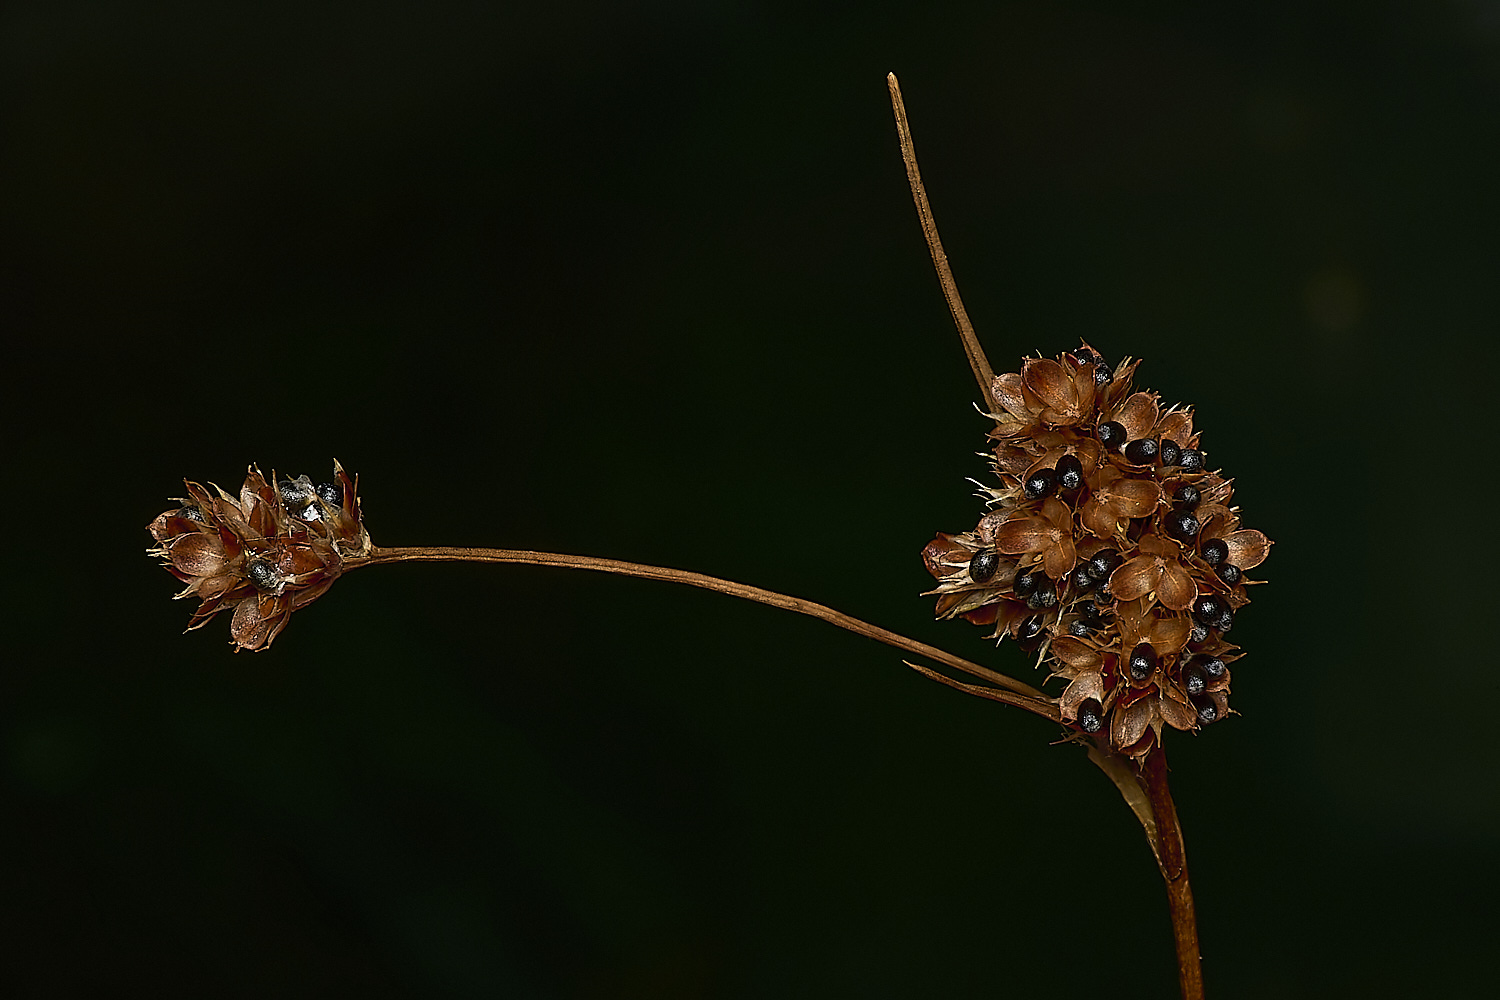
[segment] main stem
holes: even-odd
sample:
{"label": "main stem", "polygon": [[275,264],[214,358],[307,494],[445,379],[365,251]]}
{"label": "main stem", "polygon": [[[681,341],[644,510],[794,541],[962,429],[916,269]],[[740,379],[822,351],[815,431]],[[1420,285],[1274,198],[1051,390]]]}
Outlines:
{"label": "main stem", "polygon": [[[991,699],[1019,707],[1054,721],[1061,721],[1054,699],[1020,681],[934,647],[849,616],[820,604],[759,588],[698,573],[645,564],[594,557],[524,550],[440,547],[373,547],[366,556],[345,562],[345,570],[386,563],[430,561],[522,564],[586,570],[685,584],[807,615],[985,680],[996,687],[962,686]],[[920,672],[955,686],[961,685],[927,668],[916,667]]]}
{"label": "main stem", "polygon": [[1146,790],[1156,822],[1154,844],[1160,869],[1166,885],[1177,956],[1180,986],[1184,1000],[1202,1000],[1204,993],[1196,918],[1185,853],[1185,847],[1168,782],[1168,769],[1164,749],[1158,746],[1150,752],[1140,769],[1140,780]]}

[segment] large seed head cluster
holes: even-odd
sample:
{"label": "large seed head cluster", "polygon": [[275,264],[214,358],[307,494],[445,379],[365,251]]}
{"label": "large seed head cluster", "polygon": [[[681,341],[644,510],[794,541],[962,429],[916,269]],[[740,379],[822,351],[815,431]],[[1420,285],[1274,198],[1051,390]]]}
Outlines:
{"label": "large seed head cluster", "polygon": [[1226,640],[1238,610],[1249,602],[1246,573],[1264,561],[1271,543],[1261,531],[1241,528],[1230,480],[1209,469],[1189,407],[1162,408],[1156,393],[1132,391],[1131,379],[1138,362],[1126,358],[1112,372],[1096,352],[1087,346],[1054,358],[1025,358],[1021,372],[995,377],[992,464],[1000,485],[984,490],[992,508],[971,532],[938,535],[924,550],[925,564],[937,580],[937,614],[993,627],[994,639],[1012,638],[1066,683],[1058,701],[1064,723],[1136,758],[1160,743],[1163,725],[1190,731],[1221,719],[1229,712],[1230,664],[1243,654]]}

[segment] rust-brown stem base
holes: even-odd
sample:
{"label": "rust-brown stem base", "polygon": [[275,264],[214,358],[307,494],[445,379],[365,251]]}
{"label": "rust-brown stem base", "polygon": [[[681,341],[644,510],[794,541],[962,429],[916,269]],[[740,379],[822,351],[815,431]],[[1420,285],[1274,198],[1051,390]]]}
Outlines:
{"label": "rust-brown stem base", "polygon": [[1148,794],[1156,822],[1157,857],[1166,886],[1178,962],[1180,986],[1184,1000],[1202,1000],[1204,994],[1196,917],[1183,840],[1168,782],[1168,771],[1164,749],[1158,747],[1150,752],[1141,768],[1140,779]]}

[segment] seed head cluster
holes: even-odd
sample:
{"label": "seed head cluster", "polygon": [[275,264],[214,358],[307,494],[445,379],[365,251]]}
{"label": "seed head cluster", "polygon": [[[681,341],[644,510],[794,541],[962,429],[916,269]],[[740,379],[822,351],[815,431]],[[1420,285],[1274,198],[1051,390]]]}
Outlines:
{"label": "seed head cluster", "polygon": [[1160,743],[1163,726],[1193,731],[1229,714],[1230,665],[1243,654],[1225,639],[1240,609],[1249,602],[1246,573],[1265,560],[1271,543],[1261,531],[1241,528],[1231,481],[1209,467],[1188,406],[1161,407],[1158,394],[1131,389],[1137,361],[1127,358],[1113,370],[1088,344],[1054,358],[1026,358],[1020,371],[993,379],[992,467],[1000,485],[983,489],[991,507],[971,532],[938,535],[924,550],[924,562],[937,581],[937,615],[992,626],[995,639],[1011,638],[1067,683],[1058,701],[1064,724],[1137,759]]}
{"label": "seed head cluster", "polygon": [[189,630],[200,627],[221,611],[232,610],[230,631],[235,648],[256,651],[269,647],[293,612],[321,596],[342,572],[347,560],[368,555],[372,545],[361,521],[357,484],[336,461],[333,481],[314,485],[307,476],[269,481],[252,465],[237,498],[213,485],[212,492],[196,482],[185,481],[188,496],[178,506],[159,515],[147,528],[157,544],[147,552],[160,558],[166,569],[186,585],[177,597],[197,596],[201,602],[190,620]]}

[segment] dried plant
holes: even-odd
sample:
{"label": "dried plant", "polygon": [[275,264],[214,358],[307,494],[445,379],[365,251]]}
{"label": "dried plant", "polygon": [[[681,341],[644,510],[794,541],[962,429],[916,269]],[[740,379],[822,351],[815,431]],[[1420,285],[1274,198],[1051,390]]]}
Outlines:
{"label": "dried plant", "polygon": [[1002,673],[805,600],[692,572],[601,558],[519,550],[434,547],[381,548],[372,544],[362,520],[357,484],[335,461],[333,480],[316,485],[307,477],[266,479],[252,466],[237,497],[187,481],[187,496],[147,526],[156,544],[150,551],[186,586],[177,596],[199,598],[189,630],[231,610],[230,634],[237,651],[268,649],[294,612],[320,597],[342,573],[364,566],[411,561],[501,562],[583,569],[688,584],[816,617],[977,679],[963,682],[930,666],[907,663],[922,674],[962,691],[1024,709],[1060,724],[1115,784],[1143,825],[1168,889],[1182,992],[1190,1000],[1203,995],[1196,923],[1180,827],[1169,788],[1163,739],[1166,729],[1199,730],[1229,715],[1230,665],[1244,655],[1224,638],[1248,600],[1246,574],[1266,558],[1271,543],[1262,532],[1241,527],[1230,480],[1209,468],[1190,407],[1161,407],[1158,395],[1132,388],[1138,362],[1126,357],[1112,367],[1087,343],[1051,358],[1026,357],[1019,372],[994,376],[958,294],[922,184],[899,87],[893,73],[887,80],[912,193],[940,282],[990,418],[993,485],[982,487],[989,509],[968,532],[936,535],[922,554],[936,581],[937,615],[990,627],[997,642],[1010,638],[1065,685],[1055,697]]}

